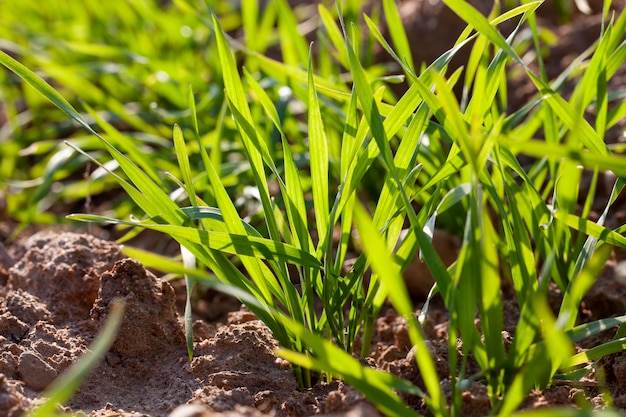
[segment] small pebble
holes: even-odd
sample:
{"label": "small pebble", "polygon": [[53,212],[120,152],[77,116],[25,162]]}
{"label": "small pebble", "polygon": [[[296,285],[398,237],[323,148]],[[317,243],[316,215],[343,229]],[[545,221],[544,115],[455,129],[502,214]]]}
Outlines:
{"label": "small pebble", "polygon": [[186,404],[178,407],[171,412],[168,417],[210,417],[214,414],[206,407],[202,405],[198,404]]}
{"label": "small pebble", "polygon": [[32,352],[23,352],[18,359],[18,372],[26,386],[37,391],[41,391],[47,387],[57,376],[57,372],[38,355]]}

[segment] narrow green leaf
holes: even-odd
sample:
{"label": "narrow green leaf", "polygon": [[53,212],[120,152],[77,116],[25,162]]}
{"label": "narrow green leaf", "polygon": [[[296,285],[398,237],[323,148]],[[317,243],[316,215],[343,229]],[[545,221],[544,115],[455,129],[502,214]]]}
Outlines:
{"label": "narrow green leaf", "polygon": [[558,161],[565,158],[578,163],[589,169],[612,170],[617,176],[626,177],[626,160],[623,156],[607,154],[608,150],[605,152],[593,152],[573,148],[566,145],[552,144],[537,140],[528,140],[519,143],[511,142],[506,143],[502,142],[502,146],[507,146],[515,153],[520,153],[541,158],[547,158],[553,161]]}
{"label": "narrow green leaf", "polygon": [[243,27],[246,38],[246,44],[249,49],[253,51],[257,51],[257,20],[259,16],[259,4],[257,0],[243,0],[241,6]]}
{"label": "narrow green leaf", "polygon": [[246,69],[244,67],[244,73],[246,80],[251,87],[254,93],[257,97],[264,110],[278,131],[282,133],[282,128],[279,116],[276,107],[266,92]]}
{"label": "narrow green leaf", "polygon": [[307,44],[306,40],[299,30],[298,22],[293,9],[286,0],[274,0],[278,11],[278,30],[280,34],[280,39],[282,58],[285,63],[289,65],[297,66],[307,61]]}
{"label": "narrow green leaf", "polygon": [[185,143],[182,131],[179,125],[175,123],[173,133],[174,146],[177,159],[183,178],[186,192],[192,206],[198,206],[198,203],[192,178],[191,168]]}
{"label": "narrow green leaf", "polygon": [[247,235],[221,232],[200,230],[193,227],[129,222],[102,216],[83,214],[74,214],[67,217],[71,219],[92,222],[104,222],[114,224],[122,224],[142,227],[162,232],[172,236],[203,245],[209,248],[227,253],[264,259],[282,261],[318,269],[322,267],[321,263],[313,256],[293,246],[267,239]]}
{"label": "narrow green leaf", "polygon": [[308,331],[302,326],[291,320],[283,319],[283,323],[293,332],[303,339],[313,352],[314,357],[282,349],[277,350],[277,354],[293,363],[312,369],[323,370],[332,375],[337,375],[343,378],[349,384],[358,390],[371,400],[374,405],[387,415],[396,417],[413,416],[419,415],[408,408],[394,391],[396,389],[417,394],[421,394],[418,388],[394,375],[369,368],[362,365],[359,361],[330,342]]}
{"label": "narrow green leaf", "polygon": [[416,359],[424,382],[431,399],[429,405],[435,415],[443,415],[445,408],[445,400],[439,384],[439,378],[432,358],[424,342],[424,338],[414,316],[414,310],[411,304],[407,289],[399,273],[398,267],[393,261],[387,248],[378,231],[374,227],[363,207],[356,205],[354,215],[357,228],[363,248],[372,266],[374,272],[379,275],[385,288],[393,290],[387,293],[397,311],[407,320],[409,334],[411,341],[416,347]]}
{"label": "narrow green leaf", "polygon": [[122,252],[129,257],[136,259],[141,262],[143,266],[157,270],[162,272],[181,276],[187,274],[197,276],[208,275],[207,271],[195,268],[190,269],[185,267],[180,261],[174,259],[132,246],[124,245],[122,248]]}
{"label": "narrow green leaf", "polygon": [[577,343],[589,337],[610,329],[612,327],[623,325],[626,321],[626,315],[622,316],[602,319],[589,323],[582,324],[573,328],[567,332],[568,336],[572,342]]}
{"label": "narrow green leaf", "polygon": [[565,292],[559,313],[559,323],[562,325],[564,330],[569,330],[575,326],[581,302],[584,296],[595,282],[599,274],[601,273],[612,253],[612,247],[606,244],[597,248],[585,266],[579,274],[571,279]]}
{"label": "narrow green leaf", "polygon": [[572,214],[564,213],[556,211],[554,214],[555,219],[563,222],[568,226],[583,233],[594,237],[610,245],[621,247],[626,247],[626,237],[612,230],[597,224],[589,220],[584,219]]}
{"label": "narrow green leaf", "polygon": [[626,336],[594,347],[572,356],[562,363],[562,367],[565,369],[583,364],[595,360],[599,359],[611,354],[623,351],[626,351]]}
{"label": "narrow green leaf", "polygon": [[308,68],[308,115],[310,164],[313,198],[317,230],[320,237],[320,245],[324,244],[325,238],[329,225],[329,196],[328,184],[329,180],[328,173],[329,156],[328,151],[328,142],[325,131],[313,76],[312,52],[310,50]]}
{"label": "narrow green leaf", "polygon": [[[466,1],[460,0],[444,0],[444,3],[448,6],[467,23],[490,40],[495,45],[506,52],[507,54],[521,65],[526,66],[521,59],[496,28],[494,24],[490,23],[487,18]],[[543,1],[534,1],[523,5],[518,10],[524,12],[535,9],[541,5]],[[512,14],[507,15],[512,17]]]}
{"label": "narrow green leaf", "polygon": [[415,73],[414,63],[407,35],[404,28],[404,25],[400,17],[395,1],[391,0],[383,0],[383,6],[387,23],[392,40],[400,56],[413,73]]}
{"label": "narrow green leaf", "polygon": [[324,5],[320,3],[318,7],[319,14],[327,34],[329,37],[333,45],[338,52],[338,59],[344,67],[349,67],[348,60],[343,44],[343,39],[341,32],[336,23],[334,18],[329,11]]}
{"label": "narrow green leaf", "polygon": [[30,85],[48,100],[90,132],[94,134],[96,133],[89,125],[71,105],[71,104],[47,83],[33,72],[4,52],[0,50],[0,63],[12,71]]}

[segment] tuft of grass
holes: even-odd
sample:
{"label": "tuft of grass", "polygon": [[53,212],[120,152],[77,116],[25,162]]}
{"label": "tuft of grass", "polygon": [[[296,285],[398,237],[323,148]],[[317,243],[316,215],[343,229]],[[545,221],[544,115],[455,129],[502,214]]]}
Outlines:
{"label": "tuft of grass", "polygon": [[[53,59],[42,68],[64,87],[55,88],[10,55],[0,52],[0,62],[91,135],[87,138],[69,138],[63,151],[50,142],[45,152],[50,157],[29,200],[37,207],[56,180],[72,176],[72,158],[83,158],[97,166],[108,186],[119,185],[133,202],[109,213],[75,214],[68,218],[160,231],[181,245],[183,265],[166,261],[161,268],[185,277],[188,291],[186,322],[190,359],[192,351],[190,315],[192,285],[200,282],[238,296],[272,331],[282,346],[278,353],[292,362],[299,385],[307,389],[320,378],[342,378],[365,394],[385,414],[395,416],[418,415],[404,404],[398,392],[420,396],[434,416],[463,416],[462,395],[472,381],[487,385],[493,415],[512,416],[532,389],[549,387],[554,379],[570,380],[585,377],[602,357],[625,349],[622,327],[626,316],[579,324],[578,312],[582,299],[610,257],[612,246],[626,247],[623,225],[613,230],[605,226],[608,213],[624,186],[626,160],[603,142],[604,134],[626,114],[621,93],[608,94],[608,82],[626,59],[626,13],[610,16],[596,43],[577,63],[554,80],[548,79],[539,60],[536,74],[521,56],[533,52],[539,57],[542,38],[533,15],[542,2],[527,2],[502,12],[498,5],[485,17],[465,1],[444,0],[468,25],[455,45],[427,68],[416,69],[412,63],[408,41],[392,1],[382,3],[392,44],[377,30],[379,14],[363,18],[371,33],[365,42],[358,21],[359,2],[338,3],[335,11],[319,5],[318,38],[326,53],[319,53],[298,28],[298,14],[283,0],[270,2],[260,15],[255,2],[246,1],[240,15],[208,2],[209,8],[174,1],[182,18],[211,54],[209,82],[220,86],[210,89],[189,74],[169,87],[154,88],[177,107],[153,127],[149,111],[123,117],[131,132],[94,106],[123,111],[114,99],[102,100],[85,80],[69,81]],[[424,387],[362,365],[354,356],[368,357],[375,320],[387,299],[406,320]],[[428,266],[435,280],[429,299],[440,294],[450,314],[448,329],[449,375],[438,375],[419,322],[428,315],[427,303],[418,320],[400,275],[417,256]],[[446,268],[432,245],[433,230],[446,224],[457,225],[463,246],[455,263]],[[388,90],[388,79],[380,66],[369,64],[373,41],[389,53],[407,82],[407,89],[397,100]],[[507,74],[517,70],[538,90],[529,103],[518,109],[507,109]],[[610,170],[618,177],[599,220],[589,220],[598,175]],[[503,341],[505,291],[519,306],[520,314],[510,346]],[[575,355],[573,344],[618,325],[614,340]],[[472,48],[466,71],[448,69],[450,61],[463,48]],[[557,286],[564,296],[556,312],[550,309],[547,298],[550,285]],[[83,114],[63,97],[84,90]],[[355,234],[363,251],[350,269],[343,268],[355,244]],[[90,47],[90,51],[116,57],[124,48]],[[592,172],[592,188],[581,190],[582,168]],[[14,152],[5,167],[17,164],[16,150],[25,143],[18,139],[6,152]],[[448,401],[441,390],[440,378],[448,379],[453,390]],[[516,27],[506,38],[497,27],[508,20]],[[148,264],[160,263],[159,258],[130,249]],[[169,21],[158,11],[150,10],[155,25]],[[589,412],[564,410],[549,415],[585,415]],[[477,362],[481,371],[469,375],[469,358]],[[282,60],[267,57],[278,44]],[[180,61],[199,59],[185,49]],[[594,108],[596,120],[586,121],[585,112]],[[25,200],[11,199],[11,213]],[[453,93],[460,82],[464,94],[459,98]],[[604,1],[604,16],[608,16],[611,1]],[[37,58],[18,50],[24,61]],[[399,243],[402,228],[408,227],[407,237]],[[172,118],[173,132],[162,127]],[[522,165],[521,155],[535,158]],[[243,38],[231,33],[241,26]],[[544,415],[542,410],[519,415]],[[33,110],[43,104],[30,100]],[[25,220],[37,218],[32,211]]]}

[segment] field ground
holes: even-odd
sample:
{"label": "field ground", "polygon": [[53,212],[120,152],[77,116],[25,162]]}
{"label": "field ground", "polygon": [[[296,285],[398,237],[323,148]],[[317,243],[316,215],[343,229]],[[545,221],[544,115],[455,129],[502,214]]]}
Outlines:
{"label": "field ground", "polygon": [[[83,411],[93,416],[166,416],[179,405],[190,403],[206,405],[216,413],[205,416],[259,416],[264,415],[300,417],[313,415],[374,416],[381,415],[358,392],[340,382],[318,383],[308,391],[299,391],[288,362],[276,357],[273,351],[277,344],[268,329],[255,316],[228,297],[210,291],[199,293],[195,314],[195,358],[189,364],[179,315],[184,307],[184,289],[181,285],[162,282],[136,262],[124,258],[117,245],[90,236],[45,229],[36,231],[27,229],[15,242],[0,250],[0,375],[0,416],[17,417],[35,404],[41,391],[84,352],[97,333],[113,298],[125,298],[127,312],[118,337],[104,361],[88,379],[68,405],[68,411]],[[609,393],[616,408],[626,410],[626,354],[618,353],[604,358],[598,367],[604,374],[570,384],[565,380],[544,391],[534,391],[523,405],[524,409],[548,406],[589,403],[600,408]],[[422,387],[404,322],[390,309],[378,320],[369,365],[395,373]],[[582,304],[581,317],[589,321],[622,314],[626,311],[626,273],[621,269],[626,253],[617,251]],[[557,74],[596,39],[600,29],[600,15],[576,14],[570,23],[557,26],[555,18],[545,15],[542,22],[556,33],[558,41],[548,56],[547,71]],[[448,376],[446,314],[442,306],[434,305],[425,328],[440,375]],[[489,399],[485,385],[474,382],[463,395],[463,416],[486,416],[489,412]],[[512,338],[519,313],[515,303],[505,304],[505,340]],[[626,209],[623,202],[614,206],[606,226],[613,227],[626,222]],[[514,83],[510,92],[511,103],[524,103],[530,91],[524,83]],[[624,122],[607,133],[607,143],[624,142]],[[610,81],[615,91],[626,88],[626,67]],[[16,224],[5,218],[0,225],[0,242],[8,237]],[[419,27],[421,11],[405,9],[405,21]],[[421,413],[429,414],[419,399],[406,397],[406,402]],[[611,339],[612,334],[603,333],[579,350]],[[598,207],[603,207],[609,189],[598,193]],[[557,304],[560,294],[555,290],[550,293]],[[99,236],[107,237],[106,232],[96,229]],[[152,244],[150,238],[138,241]]]}

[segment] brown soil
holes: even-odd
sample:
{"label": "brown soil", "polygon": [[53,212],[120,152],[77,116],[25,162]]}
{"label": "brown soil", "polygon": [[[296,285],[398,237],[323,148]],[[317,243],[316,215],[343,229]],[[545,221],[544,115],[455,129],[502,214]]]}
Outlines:
{"label": "brown soil", "polygon": [[[299,391],[289,363],[277,357],[274,352],[278,345],[267,327],[245,308],[230,312],[222,321],[196,320],[194,360],[188,361],[174,288],[145,269],[136,261],[124,258],[116,245],[91,236],[64,232],[41,232],[2,251],[1,274],[5,279],[0,291],[0,416],[19,416],[37,404],[42,393],[58,375],[85,353],[98,331],[112,300],[122,298],[127,306],[118,335],[103,362],[88,378],[66,408],[93,416],[155,416],[190,417],[202,412],[204,416],[380,416],[375,408],[353,389],[340,382],[318,383],[308,391]],[[404,320],[390,309],[377,322],[370,364],[422,385]],[[615,259],[609,265],[585,302],[587,318],[594,319],[626,310],[626,287],[613,277]],[[598,406],[603,405],[596,381],[592,379],[585,385],[557,385],[550,389],[531,393],[523,408],[574,404],[582,397]],[[446,333],[447,316],[444,308],[434,308],[424,329],[444,387],[449,387]],[[617,407],[626,407],[626,356],[618,353],[603,360],[604,383],[612,394]],[[474,381],[463,396],[463,416],[485,416],[490,408],[486,387]],[[507,303],[505,324],[511,333],[518,317],[515,303]],[[429,415],[419,398],[406,396],[407,404]],[[469,373],[479,370],[470,361]]]}
{"label": "brown soil", "polygon": [[[319,384],[312,390],[298,391],[289,363],[276,357],[274,351],[278,346],[267,327],[248,311],[242,309],[230,313],[224,322],[199,321],[194,325],[196,341],[193,361],[188,362],[182,326],[177,308],[175,291],[170,284],[157,278],[134,260],[123,258],[117,245],[87,235],[41,232],[3,252],[1,271],[6,278],[0,289],[0,342],[2,346],[0,360],[0,416],[17,416],[32,406],[45,388],[85,351],[98,332],[113,299],[125,300],[125,315],[116,338],[104,361],[86,381],[68,405],[73,411],[81,410],[94,416],[137,415],[165,416],[184,403],[205,405],[214,411],[236,411],[224,415],[258,416],[267,413],[278,416],[301,416],[355,409],[373,415],[374,409],[363,401],[363,396],[341,383]],[[23,253],[17,262],[13,261],[18,253]]]}
{"label": "brown soil", "polygon": [[[88,378],[68,405],[68,411],[81,411],[93,416],[168,416],[174,417],[209,416],[380,416],[375,408],[353,389],[340,382],[319,383],[306,392],[298,390],[289,364],[274,354],[277,343],[265,325],[231,299],[219,294],[205,293],[196,308],[194,360],[188,362],[180,316],[182,291],[179,284],[162,281],[135,261],[126,259],[115,244],[90,236],[56,231],[37,233],[6,248],[0,244],[0,417],[20,416],[39,402],[43,391],[71,364],[83,354],[98,333],[112,301],[117,298],[125,299],[126,310],[119,334],[103,362]],[[604,376],[573,385],[556,384],[550,389],[532,392],[522,407],[529,408],[559,405],[575,406],[582,398],[599,408],[603,406],[602,393],[609,392],[617,408],[626,408],[626,354],[619,353],[605,358],[599,368]],[[403,20],[415,38],[439,39],[440,43],[416,42],[416,61],[430,61],[447,49],[459,22],[437,2],[414,0],[400,2]],[[403,320],[390,310],[378,319],[372,354],[368,362],[373,366],[399,375],[421,386],[421,382]],[[540,20],[555,32],[559,41],[546,58],[548,70],[557,73],[594,40],[600,31],[597,15],[574,14],[574,22],[558,26],[553,10],[547,9]],[[588,321],[620,314],[626,311],[626,288],[615,272],[616,264],[626,257],[618,251],[585,299],[581,312]],[[445,308],[431,308],[425,330],[445,389],[449,391]],[[474,381],[463,395],[462,416],[483,416],[489,413],[489,399],[484,385]],[[407,277],[415,296],[423,295],[427,278],[417,262]],[[510,338],[519,315],[515,303],[506,302],[507,333],[503,337]],[[440,250],[445,259],[454,259],[457,240],[442,235]],[[520,82],[511,95],[512,105],[526,101],[533,91]],[[406,402],[421,413],[429,414],[418,398],[405,397]],[[611,338],[613,334],[602,334],[578,348],[584,349]],[[623,125],[610,132],[609,142],[622,140]],[[624,88],[626,76],[615,77],[614,89]],[[625,218],[623,209],[609,220],[613,224]],[[589,1],[596,12],[602,1]],[[624,0],[613,2],[623,10]],[[439,47],[433,51],[424,49],[425,45]],[[0,237],[7,227],[5,222],[0,229]]]}

